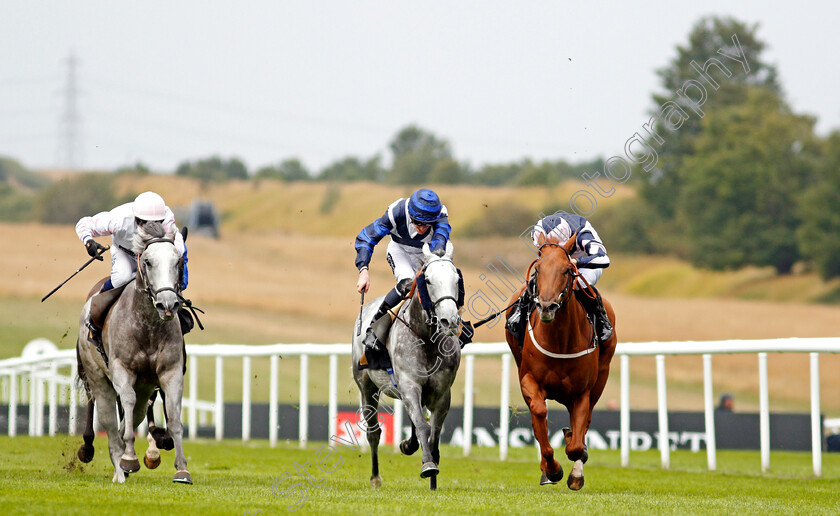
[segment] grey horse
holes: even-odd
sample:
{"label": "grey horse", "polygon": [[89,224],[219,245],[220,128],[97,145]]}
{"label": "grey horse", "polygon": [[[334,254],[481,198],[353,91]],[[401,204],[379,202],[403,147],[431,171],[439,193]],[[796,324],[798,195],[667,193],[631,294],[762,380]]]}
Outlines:
{"label": "grey horse", "polygon": [[[128,284],[108,313],[102,332],[105,357],[87,339],[87,329],[84,322],[90,310],[91,299],[87,301],[81,313],[77,349],[79,374],[91,402],[95,400],[101,424],[108,436],[110,457],[114,467],[113,482],[123,483],[128,473],[137,472],[140,467],[134,448],[135,428],[142,421],[150,396],[157,386],[165,396],[167,428],[174,442],[176,473],[172,481],[192,484],[183,450],[181,414],[184,369],[183,336],[176,315],[183,299],[178,290],[180,255],[174,245],[174,231],[167,234],[158,222],[148,222],[139,228],[134,238],[132,251],[137,255],[138,267],[136,278]],[[86,428],[84,438],[92,456],[93,428]],[[120,425],[117,403],[123,417]],[[87,426],[92,426],[90,417]]]}
{"label": "grey horse", "polygon": [[[354,379],[360,389],[362,421],[358,422],[366,434],[370,447],[372,464],[371,487],[381,487],[378,463],[378,446],[381,432],[378,421],[377,411],[381,395],[402,400],[412,424],[412,436],[399,445],[403,454],[410,455],[422,446],[421,478],[430,478],[430,489],[436,489],[436,477],[439,471],[439,441],[443,424],[450,407],[450,390],[460,364],[460,345],[457,337],[460,325],[458,300],[463,284],[458,271],[452,261],[453,247],[449,241],[444,256],[440,257],[430,252],[427,244],[423,248],[424,264],[417,281],[425,283],[425,288],[414,288],[415,294],[402,304],[388,336],[387,346],[393,366],[393,378],[384,370],[359,369],[359,361],[364,352],[363,336],[354,331],[352,357]],[[381,301],[380,297],[365,306],[361,315],[362,328],[369,324]],[[430,421],[425,420],[425,409],[431,413]],[[427,296],[425,310],[420,294]]]}

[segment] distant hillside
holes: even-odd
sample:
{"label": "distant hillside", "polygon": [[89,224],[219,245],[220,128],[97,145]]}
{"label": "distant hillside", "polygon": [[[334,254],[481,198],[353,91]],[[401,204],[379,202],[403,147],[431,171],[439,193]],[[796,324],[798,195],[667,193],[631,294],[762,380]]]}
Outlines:
{"label": "distant hillside", "polygon": [[[276,231],[327,236],[354,235],[365,225],[382,215],[388,205],[398,198],[410,195],[417,187],[384,185],[375,183],[329,183],[262,181],[231,181],[224,183],[203,183],[182,177],[151,175],[147,176],[128,176],[119,178],[117,195],[153,189],[161,194],[173,208],[188,205],[197,198],[213,200],[222,215],[222,231]],[[536,220],[541,212],[568,205],[569,197],[582,186],[574,181],[554,187],[495,187],[460,185],[431,185],[448,208],[455,236],[471,225],[490,217],[499,225],[505,224],[505,214],[527,214],[521,225],[523,231]],[[624,187],[602,204],[608,205],[635,195],[631,189]]]}
{"label": "distant hillside", "polygon": [[49,178],[28,170],[16,161],[10,158],[0,156],[0,185],[8,186],[12,190],[30,192],[42,188],[51,182]]}
{"label": "distant hillside", "polygon": [[[414,187],[385,185],[374,183],[344,183],[282,182],[273,180],[212,183],[177,176],[128,174],[113,177],[116,197],[127,198],[147,190],[158,191],[177,212],[197,199],[212,199],[221,214],[221,236],[236,234],[275,234],[341,238],[351,250],[352,240],[362,227],[381,215],[389,203],[412,192]],[[614,218],[611,208],[634,196],[634,192],[626,187],[599,203],[598,215],[602,218],[597,224],[614,261],[602,281],[604,288],[628,294],[656,298],[723,298],[774,301],[840,303],[840,280],[822,282],[816,274],[805,271],[779,277],[772,268],[750,267],[735,271],[718,272],[698,269],[683,261],[668,257],[625,254],[607,238],[607,221]],[[454,238],[462,243],[459,247],[459,260],[464,266],[482,268],[499,255],[519,266],[532,260],[531,250],[515,237],[535,222],[540,213],[549,213],[568,204],[568,198],[583,186],[571,181],[555,187],[490,187],[439,185],[433,186],[449,209]]]}
{"label": "distant hillside", "polygon": [[[232,181],[225,183],[203,183],[190,179],[172,176],[122,176],[118,181],[118,195],[147,190],[159,191],[172,207],[187,206],[198,197],[214,201],[222,216],[222,233],[279,233],[346,238],[348,246],[352,246],[352,239],[362,227],[381,215],[389,203],[398,198],[409,195],[415,188],[368,183],[325,183],[264,181],[256,182]],[[814,273],[804,271],[779,277],[772,268],[748,267],[740,270],[720,272],[698,269],[683,261],[670,257],[620,254],[612,247],[613,263],[601,282],[605,288],[629,294],[649,297],[718,298],[836,304],[840,301],[840,280],[824,282]],[[460,246],[459,259],[465,266],[482,267],[500,255],[519,265],[532,259],[531,250],[502,229],[514,228],[518,234],[534,222],[540,213],[549,213],[568,205],[568,198],[583,186],[572,181],[555,187],[483,187],[460,185],[433,186],[449,209],[455,239],[471,238],[470,228],[482,224],[500,228],[495,237],[482,233],[480,243]],[[610,216],[610,208],[635,195],[632,189],[625,187],[609,198],[600,202],[598,214]],[[511,224],[506,218],[515,218]]]}

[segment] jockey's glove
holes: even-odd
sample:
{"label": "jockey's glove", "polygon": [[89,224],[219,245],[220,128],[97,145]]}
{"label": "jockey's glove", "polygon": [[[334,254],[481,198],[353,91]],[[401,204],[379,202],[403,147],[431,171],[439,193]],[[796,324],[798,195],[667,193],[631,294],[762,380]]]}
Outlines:
{"label": "jockey's glove", "polygon": [[103,261],[101,254],[107,249],[92,238],[85,243],[85,246],[89,255],[101,261]]}

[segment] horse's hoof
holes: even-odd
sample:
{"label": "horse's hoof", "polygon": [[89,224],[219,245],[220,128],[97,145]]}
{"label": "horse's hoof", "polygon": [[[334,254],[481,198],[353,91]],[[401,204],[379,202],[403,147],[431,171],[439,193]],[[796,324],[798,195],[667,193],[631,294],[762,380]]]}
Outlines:
{"label": "horse's hoof", "polygon": [[140,464],[138,459],[129,460],[121,459],[120,462],[120,468],[124,471],[126,475],[130,473],[134,473],[140,470]]}
{"label": "horse's hoof", "polygon": [[190,484],[194,484],[188,471],[177,471],[173,478],[173,482],[177,483]]}
{"label": "horse's hoof", "polygon": [[91,462],[94,456],[94,446],[85,444],[78,449],[77,455],[80,461],[84,463],[88,463]]}
{"label": "horse's hoof", "polygon": [[159,439],[160,440],[156,439],[156,445],[161,449],[166,451],[170,451],[174,449],[174,441],[170,434],[167,432],[164,436]]}
{"label": "horse's hoof", "polygon": [[421,478],[426,478],[438,475],[439,471],[437,464],[433,462],[427,462],[423,463],[420,474]]}
{"label": "horse's hoof", "polygon": [[156,469],[161,463],[161,459],[159,453],[156,459],[150,459],[149,455],[144,455],[144,462],[145,466],[149,469]]}
{"label": "horse's hoof", "polygon": [[562,468],[558,463],[558,471],[554,473],[546,473],[545,475],[551,483],[556,483],[562,480],[564,473]]}
{"label": "horse's hoof", "polygon": [[549,485],[556,484],[556,481],[553,481],[549,479],[545,472],[543,472],[541,476],[540,483],[540,485]]}
{"label": "horse's hoof", "polygon": [[400,442],[400,450],[402,454],[407,455],[411,455],[416,452],[419,447],[419,442],[412,443],[409,439],[407,439]]}
{"label": "horse's hoof", "polygon": [[378,476],[371,477],[370,481],[372,489],[373,488],[380,488],[382,484],[382,480],[380,476],[376,475]]}
{"label": "horse's hoof", "polygon": [[577,477],[570,475],[567,480],[567,486],[572,490],[579,490],[584,487],[584,477],[582,476]]}
{"label": "horse's hoof", "polygon": [[168,431],[158,427],[156,427],[151,431],[152,436],[155,441],[157,447],[164,450],[168,451],[174,449],[174,441]]}

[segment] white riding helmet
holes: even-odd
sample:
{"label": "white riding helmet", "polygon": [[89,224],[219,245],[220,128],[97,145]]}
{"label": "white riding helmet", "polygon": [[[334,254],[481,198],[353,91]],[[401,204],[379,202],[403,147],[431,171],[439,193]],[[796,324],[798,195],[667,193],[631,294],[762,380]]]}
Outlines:
{"label": "white riding helmet", "polygon": [[134,216],[139,219],[146,221],[161,221],[165,218],[166,206],[161,196],[151,191],[147,191],[137,196],[132,206]]}

